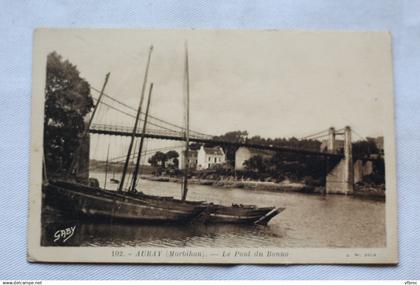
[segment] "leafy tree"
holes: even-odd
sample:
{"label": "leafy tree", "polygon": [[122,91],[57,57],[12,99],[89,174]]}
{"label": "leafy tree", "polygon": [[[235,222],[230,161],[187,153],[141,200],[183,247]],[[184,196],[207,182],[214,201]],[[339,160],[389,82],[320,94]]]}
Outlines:
{"label": "leafy tree", "polygon": [[[232,132],[228,132],[223,135],[214,137],[214,140],[218,141],[222,141],[235,142],[242,143],[247,141],[248,133],[247,131],[230,131]],[[231,162],[232,165],[235,159],[235,154],[238,147],[232,146],[223,146],[223,149],[226,155],[227,161]],[[211,144],[210,144],[209,146],[215,146]]]}
{"label": "leafy tree", "polygon": [[154,167],[160,167],[165,168],[165,163],[168,159],[166,154],[160,151],[157,151],[153,156],[148,159],[148,162]]}
{"label": "leafy tree", "polygon": [[378,184],[384,184],[385,182],[385,164],[383,156],[373,160],[373,173],[367,176],[363,177],[363,181],[365,181],[369,183]]}
{"label": "leafy tree", "polygon": [[213,139],[218,140],[233,142],[244,142],[246,141],[248,136],[248,132],[246,131],[230,131],[232,132],[228,132],[223,135],[219,136],[217,136]]}
{"label": "leafy tree", "polygon": [[61,56],[55,52],[51,52],[47,57],[45,100],[44,135],[44,147],[46,166],[47,170],[50,174],[68,171],[79,144],[79,139],[85,128],[84,118],[90,112],[94,105],[90,92],[90,86],[88,82],[81,77],[77,67],[67,60],[63,60]]}
{"label": "leafy tree", "polygon": [[174,151],[175,150],[171,150],[167,152],[166,155],[167,159],[170,160],[168,159],[178,158],[179,156],[178,152]]}
{"label": "leafy tree", "polygon": [[270,159],[267,159],[263,157],[260,155],[255,155],[257,156],[253,156],[249,159],[244,162],[244,166],[245,166],[247,170],[250,170],[259,173],[265,173],[269,170],[271,166]]}
{"label": "leafy tree", "polygon": [[179,160],[178,161],[179,153],[173,150],[169,150],[166,154],[165,153],[167,161],[172,161],[172,165],[170,165],[174,168],[178,168]]}
{"label": "leafy tree", "polygon": [[378,154],[380,153],[378,148],[374,140],[372,139],[368,139],[370,140],[365,140],[356,142],[352,144],[353,154],[355,157],[362,158],[366,158],[370,156],[372,154]]}

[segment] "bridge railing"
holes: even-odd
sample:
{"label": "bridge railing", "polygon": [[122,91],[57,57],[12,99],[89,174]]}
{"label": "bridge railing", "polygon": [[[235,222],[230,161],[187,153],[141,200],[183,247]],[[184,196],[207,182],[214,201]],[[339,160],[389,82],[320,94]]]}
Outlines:
{"label": "bridge railing", "polygon": [[[91,130],[102,131],[118,132],[131,133],[133,129],[131,128],[133,127],[118,125],[96,124],[92,124],[90,128]],[[146,134],[152,135],[171,136],[181,137],[181,138],[185,137],[185,136],[184,132],[166,130],[154,129],[148,129],[150,128],[146,129]],[[212,137],[213,136],[198,135],[193,133],[189,136],[193,138],[204,139],[211,139]],[[141,130],[139,128],[136,133],[141,134]]]}

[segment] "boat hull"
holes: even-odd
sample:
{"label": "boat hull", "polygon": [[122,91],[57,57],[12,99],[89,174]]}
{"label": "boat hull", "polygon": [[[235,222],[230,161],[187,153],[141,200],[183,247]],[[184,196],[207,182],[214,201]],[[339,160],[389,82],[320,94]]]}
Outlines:
{"label": "boat hull", "polygon": [[163,202],[168,205],[174,208],[179,208],[186,209],[199,206],[203,209],[200,214],[194,217],[193,222],[198,222],[210,224],[215,223],[250,224],[265,225],[273,218],[284,210],[284,208],[268,207],[258,207],[250,205],[238,205],[226,206],[209,203],[189,201],[184,201],[172,198],[173,197],[161,197],[144,194],[140,192],[134,193],[128,193],[126,192],[122,195],[128,195],[132,197],[135,197],[153,205],[158,205]]}
{"label": "boat hull", "polygon": [[250,205],[238,205],[226,206],[197,201],[184,201],[176,199],[172,197],[163,197],[144,194],[140,192],[119,192],[106,190],[66,181],[55,181],[54,183],[50,183],[43,188],[46,196],[45,200],[47,205],[75,216],[82,215],[93,219],[95,218],[136,222],[157,222],[161,223],[184,222],[188,222],[209,224],[216,223],[249,224],[265,225],[274,217],[284,210],[284,208],[268,207],[258,207]]}
{"label": "boat hull", "polygon": [[185,222],[190,220],[200,213],[203,209],[199,207],[184,209],[179,207],[175,208],[162,205],[152,204],[129,198],[130,197],[121,197],[94,188],[90,189],[85,189],[91,187],[87,187],[76,189],[69,189],[69,187],[62,187],[57,185],[49,184],[44,187],[45,201],[46,205],[64,212],[73,216],[78,216],[82,215],[91,218],[118,220],[132,222],[158,222],[162,223],[169,222]]}
{"label": "boat hull", "polygon": [[268,222],[277,215],[285,209],[283,208],[269,207],[265,207],[261,208],[249,206],[238,206],[234,205],[230,206],[210,205],[207,209],[198,215],[195,220],[210,224],[213,223],[221,223],[242,224],[246,224],[267,225]]}

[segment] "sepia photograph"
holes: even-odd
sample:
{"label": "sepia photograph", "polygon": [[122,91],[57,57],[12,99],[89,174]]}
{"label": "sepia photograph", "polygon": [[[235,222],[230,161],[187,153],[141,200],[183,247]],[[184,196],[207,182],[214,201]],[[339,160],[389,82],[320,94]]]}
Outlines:
{"label": "sepia photograph", "polygon": [[32,114],[28,243],[28,260],[38,262],[180,263],[374,263],[398,263],[398,253],[391,36],[383,32],[244,30],[39,29],[34,32]]}

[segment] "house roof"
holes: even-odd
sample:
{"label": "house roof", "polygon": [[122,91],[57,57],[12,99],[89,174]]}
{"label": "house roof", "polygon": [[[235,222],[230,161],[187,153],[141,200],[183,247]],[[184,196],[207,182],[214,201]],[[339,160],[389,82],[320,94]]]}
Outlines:
{"label": "house roof", "polygon": [[224,155],[223,151],[221,147],[215,146],[217,147],[203,147],[204,150],[206,154],[213,155]]}

